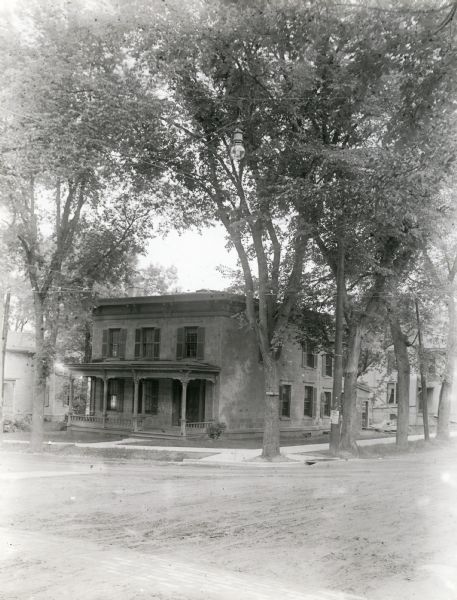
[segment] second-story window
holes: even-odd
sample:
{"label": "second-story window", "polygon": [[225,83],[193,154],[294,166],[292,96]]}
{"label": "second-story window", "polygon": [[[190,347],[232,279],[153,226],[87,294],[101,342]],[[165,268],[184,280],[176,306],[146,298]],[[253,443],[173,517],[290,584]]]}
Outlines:
{"label": "second-story window", "polygon": [[123,359],[125,355],[126,338],[127,330],[120,328],[109,329],[103,330],[102,337],[102,358],[110,358]]}
{"label": "second-story window", "polygon": [[332,377],[333,375],[333,359],[331,355],[329,354],[325,354],[323,355],[322,356],[322,375],[325,376]]}
{"label": "second-story window", "polygon": [[159,359],[160,355],[160,328],[149,327],[148,328],[136,329],[135,334],[135,358]]}
{"label": "second-story window", "polygon": [[195,326],[191,326],[187,327],[179,328],[177,332],[177,359],[189,358],[192,359],[203,360],[204,356],[204,350],[205,332],[204,328]]}
{"label": "second-story window", "polygon": [[308,368],[315,368],[317,365],[317,356],[315,353],[315,349],[313,345],[309,342],[304,342],[302,345],[302,366]]}
{"label": "second-story window", "polygon": [[197,358],[198,331],[198,327],[185,327],[184,350],[184,358]]}
{"label": "second-story window", "polygon": [[114,358],[115,357],[119,357],[120,345],[120,329],[109,329],[109,356]]}

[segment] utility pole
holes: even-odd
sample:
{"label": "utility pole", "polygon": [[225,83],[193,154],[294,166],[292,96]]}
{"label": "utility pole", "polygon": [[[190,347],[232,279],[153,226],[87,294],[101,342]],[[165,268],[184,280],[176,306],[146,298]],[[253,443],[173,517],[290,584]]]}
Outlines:
{"label": "utility pole", "polygon": [[335,455],[339,452],[340,436],[341,403],[343,372],[343,343],[344,321],[344,309],[343,298],[345,282],[345,259],[344,234],[339,231],[337,245],[336,303],[335,314],[335,341],[333,383],[331,411],[330,450],[331,454]]}
{"label": "utility pole", "polygon": [[10,291],[8,290],[6,294],[4,302],[3,319],[2,329],[1,352],[0,379],[0,442],[3,442],[3,426],[4,418],[3,414],[4,398],[4,386],[5,366],[6,350],[7,344],[8,326],[10,302]]}
{"label": "utility pole", "polygon": [[423,416],[424,438],[427,442],[430,439],[429,434],[428,409],[427,387],[424,360],[424,352],[420,319],[418,301],[416,297],[415,302],[418,336],[419,354],[419,365],[421,384],[421,395]]}

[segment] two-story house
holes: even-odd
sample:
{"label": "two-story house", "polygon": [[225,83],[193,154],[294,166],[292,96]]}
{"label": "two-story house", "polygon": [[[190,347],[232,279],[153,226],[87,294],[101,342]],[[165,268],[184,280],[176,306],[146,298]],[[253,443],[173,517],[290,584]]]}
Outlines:
{"label": "two-story house", "polygon": [[[92,362],[70,365],[72,374],[90,378],[90,401],[85,415],[73,415],[70,423],[74,427],[109,428],[123,432],[136,431],[186,435],[205,431],[210,422],[223,422],[229,435],[258,435],[262,433],[264,417],[264,389],[263,370],[255,337],[243,319],[245,304],[243,296],[220,292],[199,292],[165,296],[104,299],[99,301],[94,311],[93,344]],[[280,360],[280,378],[279,385],[281,430],[285,433],[328,430],[332,389],[333,360],[331,356],[314,352],[313,348],[302,348],[291,335],[284,345]]]}

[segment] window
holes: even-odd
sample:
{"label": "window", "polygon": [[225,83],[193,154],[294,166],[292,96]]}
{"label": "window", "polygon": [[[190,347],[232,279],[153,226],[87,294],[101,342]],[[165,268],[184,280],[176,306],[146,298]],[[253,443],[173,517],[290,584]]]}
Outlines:
{"label": "window", "polygon": [[159,359],[160,353],[160,328],[149,327],[149,328],[136,329],[135,334],[135,358]]}
{"label": "window", "polygon": [[159,387],[159,381],[152,379],[147,379],[143,381],[142,395],[143,393],[143,411],[145,414],[156,415],[158,414]]}
{"label": "window", "polygon": [[109,329],[109,357],[119,357],[120,341],[120,329]]}
{"label": "window", "polygon": [[103,330],[102,345],[102,358],[112,358],[123,359],[125,355],[126,335],[127,329],[114,328]]}
{"label": "window", "polygon": [[332,377],[333,375],[333,359],[331,355],[329,354],[323,354],[322,357],[322,374],[323,376]]}
{"label": "window", "polygon": [[315,400],[316,392],[315,388],[312,386],[305,386],[304,403],[304,416],[313,417],[313,405]]}
{"label": "window", "polygon": [[321,402],[322,402],[321,407],[321,415],[325,417],[329,417],[330,416],[331,406],[332,396],[332,392],[328,391],[324,391],[322,395]]}
{"label": "window", "polygon": [[437,371],[436,366],[436,356],[433,354],[428,354],[428,357],[427,354],[425,358],[426,368],[426,372],[427,376],[431,377],[435,376]]}
{"label": "window", "polygon": [[189,358],[192,359],[203,360],[204,354],[205,328],[201,327],[193,326],[191,327],[187,327],[179,328],[177,332],[177,359]]}
{"label": "window", "polygon": [[390,404],[395,404],[397,403],[396,396],[396,383],[388,383],[387,386],[387,403]]}
{"label": "window", "polygon": [[108,382],[108,389],[107,410],[112,411],[123,412],[123,395],[124,381],[119,379],[110,379]]}
{"label": "window", "polygon": [[304,342],[302,346],[302,366],[308,368],[316,368],[317,359],[317,355],[315,353],[315,349],[313,345],[308,342]]}
{"label": "window", "polygon": [[279,390],[280,402],[279,407],[280,413],[280,417],[290,418],[291,396],[291,385],[287,384],[281,384]]}
{"label": "window", "polygon": [[185,330],[184,353],[184,358],[197,358],[197,349],[198,331],[198,327],[186,327]]}

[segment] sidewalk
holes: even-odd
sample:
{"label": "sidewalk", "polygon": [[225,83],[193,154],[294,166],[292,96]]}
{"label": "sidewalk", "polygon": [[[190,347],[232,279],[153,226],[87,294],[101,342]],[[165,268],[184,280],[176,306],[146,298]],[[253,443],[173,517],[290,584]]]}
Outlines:
{"label": "sidewalk", "polygon": [[[97,442],[78,442],[70,444],[82,448],[98,448],[102,449],[113,448],[119,448],[129,450],[158,451],[188,453],[207,453],[211,452],[211,456],[193,459],[184,459],[182,463],[193,464],[205,464],[226,465],[269,466],[273,467],[282,466],[290,466],[294,463],[302,463],[335,460],[340,460],[333,457],[315,454],[324,451],[328,451],[329,443],[313,444],[306,444],[294,446],[281,446],[281,455],[289,460],[281,462],[263,462],[254,460],[261,457],[262,448],[251,449],[195,447],[138,445],[138,438],[126,438],[121,440]],[[359,439],[356,443],[360,446],[367,446],[381,444],[395,444],[395,437],[390,436],[383,438],[375,438]],[[423,439],[423,435],[419,434],[408,435],[408,440],[413,441]],[[4,443],[18,443],[29,444],[27,440],[4,440]],[[69,442],[48,442],[49,444],[61,446],[69,445]],[[450,436],[457,437],[457,431],[453,431]]]}

